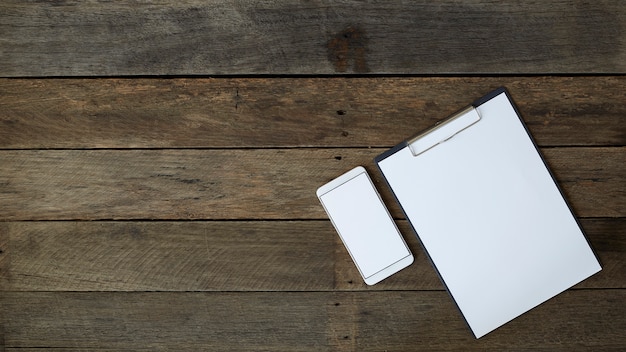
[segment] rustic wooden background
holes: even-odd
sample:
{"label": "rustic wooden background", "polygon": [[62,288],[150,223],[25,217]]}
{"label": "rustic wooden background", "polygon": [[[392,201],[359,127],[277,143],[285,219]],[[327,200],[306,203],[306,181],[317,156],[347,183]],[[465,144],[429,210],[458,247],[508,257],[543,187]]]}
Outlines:
{"label": "rustic wooden background", "polygon": [[[0,5],[0,351],[155,350],[328,350],[337,351],[482,350],[626,350],[626,1],[553,1],[548,3],[486,0],[391,2],[266,0],[262,1],[4,1]],[[383,184],[371,160],[374,156],[499,86],[507,86],[603,264],[603,271],[481,339],[475,341]],[[318,186],[359,164],[371,172],[417,259],[412,266],[374,287],[365,286],[314,195]]]}

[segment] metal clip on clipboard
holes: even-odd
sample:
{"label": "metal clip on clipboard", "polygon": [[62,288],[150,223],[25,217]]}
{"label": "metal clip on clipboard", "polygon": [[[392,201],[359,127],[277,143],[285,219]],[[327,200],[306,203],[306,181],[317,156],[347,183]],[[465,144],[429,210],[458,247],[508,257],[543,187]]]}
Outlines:
{"label": "metal clip on clipboard", "polygon": [[477,109],[473,106],[468,106],[468,107],[453,115],[444,121],[438,124],[426,131],[410,139],[407,143],[413,156],[417,156],[446,141],[452,138],[459,133],[470,127],[479,121],[481,117]]}

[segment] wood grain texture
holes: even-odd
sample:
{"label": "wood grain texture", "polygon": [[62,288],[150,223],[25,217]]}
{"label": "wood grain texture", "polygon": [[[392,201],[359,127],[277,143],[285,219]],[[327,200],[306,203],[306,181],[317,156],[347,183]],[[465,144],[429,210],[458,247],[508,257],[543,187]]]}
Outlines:
{"label": "wood grain texture", "polygon": [[[626,95],[626,2],[621,0],[528,2],[483,0],[387,2],[379,1],[212,0],[30,1],[0,1],[0,351],[291,351],[626,351]],[[371,158],[408,137],[427,128],[500,85],[508,88],[603,266],[602,271],[484,337],[475,340],[377,171]],[[314,194],[317,187],[358,164],[368,168],[415,256],[415,264],[374,286],[365,285]]]}
{"label": "wood grain texture", "polygon": [[161,349],[238,351],[249,350],[296,351],[300,350],[365,351],[478,350],[482,351],[521,350],[579,351],[588,350],[618,350],[626,344],[626,308],[623,304],[626,294],[625,290],[573,290],[558,296],[479,340],[474,339],[446,292],[353,292],[249,293],[99,293],[1,292],[0,316],[4,342],[7,350],[37,347],[71,350],[98,350],[102,346],[117,350],[157,350]]}
{"label": "wood grain texture", "polygon": [[[374,286],[366,286],[330,223],[326,221],[133,222],[5,222],[0,225],[0,291],[279,291],[394,290],[443,290],[444,288],[407,222],[399,220],[399,226],[415,258],[415,264]],[[583,219],[582,225],[603,266],[603,271],[580,283],[576,288],[626,288],[626,220],[622,219]]]}
{"label": "wood grain texture", "polygon": [[304,3],[293,0],[253,2],[241,1],[118,1],[114,2],[38,1],[27,2],[12,0],[0,4],[0,76],[186,75],[193,74],[323,74],[346,73],[440,74],[479,73],[624,73],[626,69],[626,8],[622,1],[497,2],[484,0],[458,1],[371,2],[351,1],[334,2],[322,1]]}
{"label": "wood grain texture", "polygon": [[537,143],[542,146],[605,146],[626,145],[624,90],[626,76],[603,77],[565,77],[373,78],[317,78],[155,79],[0,79],[0,148],[15,149],[52,148],[129,148],[264,147],[389,147],[431,126],[495,88],[507,86]]}
{"label": "wood grain texture", "polygon": [[277,291],[333,289],[335,244],[331,224],[319,221],[251,222],[117,222],[39,222],[5,223],[0,236],[5,241],[0,258],[6,257],[4,275],[0,279],[0,290],[41,291],[53,290],[66,291],[250,291]]}
{"label": "wood grain texture", "polygon": [[[365,149],[173,150],[70,150],[0,151],[0,220],[201,219],[326,219],[325,215],[315,195],[315,191],[318,187],[357,165],[364,165],[369,169],[393,214],[398,218],[401,214],[373,164],[373,158],[386,149]],[[623,176],[625,172],[626,147],[608,148],[549,148],[542,151],[577,215],[583,217],[620,217],[626,214],[626,182]]]}

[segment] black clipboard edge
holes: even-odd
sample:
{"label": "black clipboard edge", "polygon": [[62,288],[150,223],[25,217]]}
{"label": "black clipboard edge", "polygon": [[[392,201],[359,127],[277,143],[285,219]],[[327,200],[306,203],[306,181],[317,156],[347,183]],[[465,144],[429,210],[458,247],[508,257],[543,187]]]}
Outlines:
{"label": "black clipboard edge", "polygon": [[[593,254],[602,269],[602,263],[592,246],[585,232],[561,188],[558,183],[530,132],[508,90],[502,86],[473,101],[471,105],[476,108],[503,93],[508,99],[540,158],[558,190]],[[394,154],[400,150],[408,146],[408,139],[384,152],[374,158],[375,163],[387,187],[391,192],[396,202],[399,206],[405,219],[407,219],[410,227],[424,251],[430,263],[435,270],[440,280],[463,318],[465,324],[475,337],[478,338],[474,332],[453,295],[451,293],[439,270],[432,259],[430,254],[422,242],[418,233],[400,203],[396,195],[380,167],[379,162]],[[482,337],[494,331],[495,329],[481,336]]]}
{"label": "black clipboard edge", "polygon": [[379,155],[374,158],[375,163],[378,165],[379,162],[394,154],[400,150],[403,149],[408,146],[407,139],[388,150]]}
{"label": "black clipboard edge", "polygon": [[489,101],[502,93],[505,93],[507,97],[514,107],[517,114],[518,114],[518,118],[520,116],[518,111],[514,104],[508,91],[504,86],[502,86],[475,100],[471,105],[475,107],[477,107]]}

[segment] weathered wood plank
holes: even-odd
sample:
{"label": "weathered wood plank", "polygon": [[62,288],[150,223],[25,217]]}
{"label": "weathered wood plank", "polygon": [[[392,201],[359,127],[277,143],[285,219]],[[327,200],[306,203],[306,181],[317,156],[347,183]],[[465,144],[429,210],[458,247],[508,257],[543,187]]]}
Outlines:
{"label": "weathered wood plank", "polygon": [[[399,226],[415,256],[415,264],[373,287],[366,286],[333,229],[329,221],[255,221],[251,222],[229,221],[223,222],[7,222],[0,224],[0,289],[4,291],[318,291],[341,290],[444,290],[443,286],[406,221],[399,221]],[[623,259],[626,254],[626,219],[583,219],[582,224],[603,266],[603,271],[575,287],[579,288],[626,288],[626,264]]]}
{"label": "weathered wood plank", "polygon": [[612,287],[610,283],[612,277],[623,283],[613,287],[626,288],[626,256],[622,253],[626,251],[626,222],[624,218],[618,219],[585,219],[580,222],[588,238],[591,245],[599,259],[602,266],[602,270],[601,274],[595,275],[577,286],[589,288],[598,287]]}
{"label": "weathered wood plank", "polygon": [[103,347],[119,350],[151,349],[240,351],[245,350],[338,350],[342,351],[477,350],[483,351],[520,350],[623,350],[626,346],[626,319],[626,290],[573,290],[562,294],[478,340],[474,339],[446,292],[331,292],[187,293],[56,293],[0,292],[0,323],[6,350],[37,347],[85,350],[94,350]]}
{"label": "weathered wood plank", "polygon": [[252,222],[229,222],[29,222],[0,224],[0,238],[6,243],[2,248],[0,267],[0,290],[35,291],[39,290],[80,291],[181,291],[220,290],[224,291],[275,290],[332,290],[334,278],[334,241],[328,228],[333,226],[320,221]]}
{"label": "weathered wood plank", "polygon": [[626,76],[603,77],[373,78],[309,78],[155,79],[0,79],[0,148],[144,148],[167,147],[237,147],[348,146],[389,147],[430,126],[498,86],[507,86],[538,144],[542,146],[603,146],[626,145],[624,90]]}
{"label": "weathered wood plank", "polygon": [[325,345],[328,298],[323,294],[265,293],[177,293],[173,294],[151,293],[56,293],[24,293],[20,298],[13,293],[0,293],[1,310],[0,324],[4,329],[4,342],[7,348],[31,347],[95,349],[103,346],[119,350],[147,349],[152,350],[209,350],[234,351],[262,349],[284,351],[312,350]]}
{"label": "weathered wood plank", "polygon": [[544,350],[549,351],[590,350],[621,350],[626,343],[626,336],[622,333],[626,327],[626,309],[622,303],[626,295],[625,290],[582,290],[578,291],[567,291],[478,340],[472,336],[449,297],[439,296],[440,292],[432,292],[346,293],[336,295],[339,308],[347,304],[331,322],[342,328],[344,340],[342,345],[346,350],[359,351],[365,350],[410,351],[436,350],[449,351],[489,351]]}
{"label": "weathered wood plank", "polygon": [[622,1],[603,1],[499,2],[497,7],[487,0],[458,1],[368,2],[355,1],[302,3],[295,0],[248,2],[186,0],[173,3],[165,0],[145,2],[118,1],[113,3],[67,1],[43,2],[27,2],[12,0],[0,4],[0,76],[57,76],[205,74],[260,74],[411,73],[427,74],[474,73],[622,73],[626,71],[626,51],[625,47],[626,9]]}
{"label": "weathered wood plank", "polygon": [[[402,215],[373,165],[373,158],[385,149],[367,149],[173,150],[64,150],[0,151],[0,220],[153,219],[326,219],[325,215],[315,195],[316,188],[356,165],[364,165],[369,169],[396,217]],[[620,217],[626,214],[625,147],[608,148],[550,148],[542,150],[578,217]]]}

